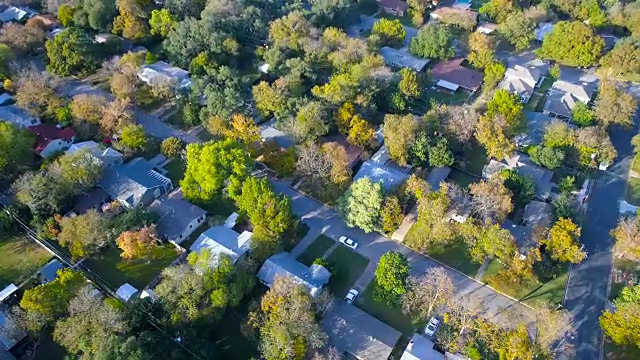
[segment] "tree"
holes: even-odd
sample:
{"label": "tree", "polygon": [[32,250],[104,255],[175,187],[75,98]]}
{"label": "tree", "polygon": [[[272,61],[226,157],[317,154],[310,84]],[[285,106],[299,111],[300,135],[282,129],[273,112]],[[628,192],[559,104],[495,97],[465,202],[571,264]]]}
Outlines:
{"label": "tree", "polygon": [[351,120],[350,124],[350,128],[347,139],[349,143],[364,148],[371,144],[372,139],[375,137],[375,129],[364,119],[358,115],[354,115]]}
{"label": "tree", "polygon": [[241,193],[234,198],[239,209],[246,214],[253,225],[268,231],[274,237],[279,238],[283,234],[294,227],[295,221],[292,211],[290,198],[283,195],[279,195],[274,192],[267,178],[259,178],[249,177],[243,182]]}
{"label": "tree", "polygon": [[391,251],[386,253],[381,257],[375,272],[375,283],[376,285],[373,297],[377,301],[382,301],[390,305],[394,305],[398,304],[401,298],[407,291],[407,284],[409,276],[409,265],[405,256],[398,252]]}
{"label": "tree", "polygon": [[15,53],[10,47],[5,44],[0,43],[0,78],[4,78],[3,85],[4,89],[8,91],[13,91],[13,82],[9,79],[10,73],[9,65],[15,58]]}
{"label": "tree", "polygon": [[45,32],[41,28],[34,26],[27,26],[17,23],[10,22],[3,25],[3,26],[0,30],[0,42],[9,46],[17,55],[22,56],[31,53],[40,48],[45,44],[46,36]]}
{"label": "tree", "polygon": [[549,75],[551,75],[556,80],[560,78],[561,74],[561,70],[560,66],[556,63],[552,65],[549,70]]}
{"label": "tree", "polygon": [[530,47],[531,43],[535,38],[535,30],[536,26],[534,22],[525,16],[522,11],[516,11],[507,15],[504,21],[498,27],[498,32],[518,51],[524,50]]}
{"label": "tree", "polygon": [[79,26],[83,27],[87,26],[95,30],[102,31],[108,31],[117,12],[116,5],[116,1],[112,0],[82,0],[82,6],[74,13],[74,23]]}
{"label": "tree", "polygon": [[443,137],[436,140],[435,145],[429,147],[428,151],[429,165],[433,167],[437,167],[450,166],[454,164],[454,158],[453,154],[449,148],[447,139]]}
{"label": "tree", "polygon": [[300,142],[314,141],[314,140],[328,132],[328,124],[326,123],[327,115],[326,109],[319,101],[311,101],[300,108],[294,120],[288,123],[287,130]]}
{"label": "tree", "polygon": [[640,337],[636,329],[640,326],[640,305],[638,293],[638,286],[631,288],[625,288],[623,291],[614,301],[616,307],[615,311],[610,310],[606,310],[600,318],[600,325],[606,335],[615,343],[621,345],[632,345],[640,348]]}
{"label": "tree", "polygon": [[179,157],[183,152],[185,144],[182,140],[176,137],[170,137],[163,140],[161,144],[160,150],[163,155],[171,159],[175,159]]}
{"label": "tree", "polygon": [[32,146],[34,142],[33,137],[26,131],[18,128],[11,123],[4,121],[0,121],[0,181],[5,181],[11,179],[25,163],[32,155]]}
{"label": "tree", "polygon": [[106,244],[110,237],[109,231],[104,231],[109,228],[108,220],[94,210],[90,210],[84,214],[73,217],[63,217],[59,223],[60,224],[61,232],[58,237],[59,244],[68,248],[72,256],[77,259],[90,256],[94,254],[102,247]]}
{"label": "tree", "polygon": [[578,101],[574,107],[572,111],[571,118],[573,122],[579,126],[584,127],[591,126],[596,121],[595,116],[593,111],[585,104],[579,101]]}
{"label": "tree", "polygon": [[233,140],[227,140],[202,144],[189,144],[186,149],[186,169],[185,176],[180,185],[186,198],[190,200],[203,202],[212,201],[220,192],[226,183],[229,194],[233,195],[240,189],[241,183],[248,175],[250,170],[249,157],[241,145]]}
{"label": "tree", "polygon": [[129,124],[123,127],[120,133],[119,144],[123,145],[127,148],[131,150],[139,150],[145,147],[148,140],[143,125]]}
{"label": "tree", "polygon": [[76,13],[77,8],[68,4],[67,4],[60,6],[57,12],[57,16],[58,20],[62,26],[67,27],[71,26],[73,22],[75,11]]}
{"label": "tree", "polygon": [[92,73],[98,68],[98,62],[96,54],[96,49],[93,40],[89,38],[88,34],[79,29],[73,28],[69,28],[46,43],[47,55],[48,61],[47,70],[59,76],[68,76],[78,74],[84,75]]}
{"label": "tree", "polygon": [[476,130],[479,118],[477,113],[474,109],[463,106],[447,106],[447,116],[441,122],[441,126],[445,134],[448,138],[453,139],[462,144],[469,144]]}
{"label": "tree", "polygon": [[600,64],[605,69],[611,74],[617,77],[631,75],[640,74],[640,39],[633,37],[627,37],[617,42],[613,49],[609,52],[601,59]]}
{"label": "tree", "polygon": [[455,52],[452,43],[453,38],[451,32],[445,25],[438,23],[429,23],[420,30],[417,35],[411,41],[409,47],[411,54],[421,57],[438,60],[443,60],[451,58],[455,55]]}
{"label": "tree", "polygon": [[564,192],[559,195],[554,199],[552,203],[554,219],[567,218],[574,220],[578,214],[578,206],[576,197],[572,194],[568,192]]}
{"label": "tree", "polygon": [[491,0],[484,4],[479,10],[480,13],[487,16],[494,21],[498,23],[501,23],[505,21],[509,14],[513,13],[517,8],[513,0]]}
{"label": "tree", "polygon": [[118,99],[129,101],[133,99],[138,89],[139,84],[141,83],[137,76],[137,67],[127,62],[128,63],[121,63],[113,74],[110,83],[110,89],[114,96]]}
{"label": "tree", "polygon": [[231,118],[230,125],[230,129],[228,130],[227,137],[234,138],[246,144],[257,142],[261,140],[260,131],[253,118],[246,116],[242,114],[234,114]]}
{"label": "tree", "polygon": [[102,131],[106,136],[110,136],[117,132],[122,130],[126,126],[130,124],[134,124],[134,116],[127,101],[118,99],[116,99],[105,105],[102,116],[100,120],[100,126]]}
{"label": "tree", "polygon": [[125,38],[137,41],[145,40],[149,33],[149,25],[147,20],[149,13],[149,10],[150,1],[126,0],[121,0],[116,2],[119,14],[113,21],[112,31],[117,34],[121,34]]}
{"label": "tree", "polygon": [[53,113],[62,105],[63,101],[57,94],[57,88],[56,84],[52,78],[45,73],[32,69],[18,73],[16,84],[16,93],[15,97],[17,105],[25,109],[30,113],[34,115],[40,116],[47,112]]}
{"label": "tree", "polygon": [[479,263],[483,263],[485,258],[496,259],[505,264],[509,264],[517,252],[515,241],[509,230],[503,228],[498,224],[494,224],[476,225],[472,222],[464,222],[462,230],[472,261]]}
{"label": "tree", "polygon": [[354,182],[338,201],[338,211],[349,227],[359,227],[368,233],[379,229],[379,217],[383,202],[383,191],[380,183],[373,183],[369,178],[365,177]]}
{"label": "tree", "polygon": [[449,324],[458,330],[458,334],[462,336],[465,331],[472,329],[478,319],[485,314],[487,310],[487,306],[483,299],[472,294],[468,294],[468,295],[453,297],[447,301],[444,307],[444,315],[447,324]]}
{"label": "tree", "polygon": [[98,184],[103,175],[104,166],[100,161],[96,161],[95,157],[90,154],[88,150],[83,149],[77,152],[62,155],[49,165],[47,172],[67,189],[72,189],[72,193],[78,193],[86,191],[92,188]]}
{"label": "tree", "polygon": [[400,71],[401,79],[398,85],[398,88],[401,93],[407,96],[415,97],[419,97],[421,92],[421,87],[418,80],[417,74],[418,73],[408,68],[402,68]]}
{"label": "tree", "polygon": [[468,60],[470,64],[477,68],[482,69],[495,62],[494,40],[486,34],[476,31],[470,34],[469,39],[469,48],[470,52],[468,56]]}
{"label": "tree", "polygon": [[501,114],[492,119],[487,116],[481,116],[477,127],[476,136],[477,140],[485,147],[488,156],[498,159],[504,159],[512,155],[516,149],[513,141],[507,135],[505,130],[508,126],[505,119]]}
{"label": "tree", "polygon": [[493,90],[503,78],[506,71],[506,68],[504,64],[498,62],[494,62],[486,66],[484,73],[484,83],[485,89],[489,90]]}
{"label": "tree", "polygon": [[579,263],[586,257],[586,253],[581,249],[581,245],[579,241],[580,235],[580,228],[569,219],[564,218],[560,218],[553,226],[550,230],[547,238],[542,241],[553,260],[564,262]]}
{"label": "tree", "polygon": [[65,188],[62,183],[55,178],[52,174],[46,171],[29,171],[17,177],[12,186],[14,192],[19,202],[29,207],[32,214],[36,217],[47,218],[60,211],[63,203],[72,193],[70,189]]}
{"label": "tree", "polygon": [[620,259],[623,259],[635,262],[640,262],[640,224],[637,218],[621,218],[619,221],[617,226],[611,232],[611,236],[615,239],[615,243],[613,251],[615,256]]}
{"label": "tree", "polygon": [[311,23],[307,20],[302,12],[298,11],[293,11],[285,16],[271,22],[269,29],[269,39],[274,46],[283,48],[287,48],[295,51],[300,49],[304,41],[308,39],[314,29]]}
{"label": "tree", "polygon": [[64,314],[67,310],[68,304],[78,291],[87,284],[86,280],[81,273],[70,269],[61,269],[58,273],[58,277],[53,281],[43,285],[39,285],[33,288],[25,290],[24,294],[20,302],[20,307],[30,314],[41,318],[43,322],[32,324],[34,326],[28,330],[37,332],[45,325],[51,323]]}
{"label": "tree", "polygon": [[529,176],[522,176],[512,169],[504,169],[499,172],[499,176],[503,179],[503,183],[506,188],[512,192],[513,196],[513,202],[519,207],[524,207],[532,199],[535,194],[535,184]]}
{"label": "tree", "polygon": [[336,142],[327,142],[321,146],[320,151],[328,161],[331,167],[328,173],[330,181],[341,188],[344,188],[350,182],[352,175],[348,157],[345,147]]}
{"label": "tree", "polygon": [[507,126],[504,133],[510,137],[520,132],[525,126],[525,122],[523,112],[523,105],[518,95],[512,94],[503,89],[500,89],[494,93],[493,98],[488,102],[485,116],[492,117],[499,115],[503,115]]}
{"label": "tree", "polygon": [[574,145],[578,150],[581,164],[585,166],[596,167],[599,163],[611,164],[617,153],[606,130],[603,126],[590,126],[592,127],[581,128],[575,131],[575,136]]}
{"label": "tree", "polygon": [[575,142],[575,134],[573,130],[567,125],[567,123],[559,120],[555,120],[546,126],[543,138],[543,146],[547,147],[556,148],[564,148],[574,146]]}
{"label": "tree", "polygon": [[559,168],[563,163],[565,159],[565,153],[562,149],[550,147],[538,146],[532,146],[528,152],[532,161],[537,164],[545,167],[552,170]]}
{"label": "tree", "polygon": [[277,277],[269,291],[262,298],[259,312],[249,314],[249,322],[260,333],[260,348],[262,356],[267,359],[303,358],[306,353],[310,353],[322,347],[326,341],[326,336],[323,332],[315,317],[316,311],[313,300],[302,285],[287,277]]}
{"label": "tree", "polygon": [[390,157],[401,165],[406,165],[408,160],[409,149],[415,138],[418,127],[418,123],[414,116],[410,114],[404,116],[387,114],[384,119],[382,130],[384,139],[384,143],[389,152]]}
{"label": "tree", "polygon": [[179,18],[183,19],[187,17],[195,17],[199,16],[204,9],[206,4],[206,0],[166,0],[164,3],[165,8],[167,8],[172,14],[176,14]]}
{"label": "tree", "polygon": [[379,45],[384,46],[395,46],[403,44],[406,36],[406,32],[404,28],[399,19],[391,20],[382,18],[373,25],[371,32],[372,36],[379,36],[381,40]]}
{"label": "tree", "polygon": [[604,126],[616,125],[628,128],[632,127],[634,122],[633,118],[637,109],[637,103],[630,93],[620,90],[613,82],[605,80],[601,82],[599,91],[596,99],[594,115]]}
{"label": "tree", "polygon": [[152,35],[160,36],[166,38],[170,32],[176,28],[178,23],[178,19],[173,15],[166,8],[158,10],[152,10],[150,20],[149,18],[149,23],[151,30]]}
{"label": "tree", "polygon": [[128,260],[135,259],[147,259],[153,256],[153,250],[157,247],[158,241],[157,233],[154,226],[144,227],[136,231],[126,231],[120,234],[116,240],[117,246],[122,250],[121,257]]}
{"label": "tree", "polygon": [[604,40],[598,36],[590,26],[579,21],[570,22],[560,21],[554,25],[553,30],[545,36],[542,46],[538,51],[538,55],[542,57],[554,60],[561,64],[569,66],[585,67],[593,65],[597,62],[604,48]]}
{"label": "tree", "polygon": [[384,233],[389,235],[393,233],[402,223],[404,217],[400,203],[396,196],[389,196],[385,198],[384,203],[381,210],[381,226]]}
{"label": "tree", "polygon": [[419,276],[412,276],[409,280],[409,289],[402,299],[402,309],[405,314],[410,315],[415,319],[425,319],[432,315],[433,311],[437,308],[448,304],[453,298],[455,289],[452,278],[447,271],[442,267],[435,267],[427,270],[426,274]]}
{"label": "tree", "polygon": [[489,181],[482,180],[469,186],[470,192],[472,196],[472,208],[474,213],[480,220],[486,224],[499,224],[503,222],[506,217],[513,209],[513,204],[511,198],[512,194],[499,179],[494,179]]}

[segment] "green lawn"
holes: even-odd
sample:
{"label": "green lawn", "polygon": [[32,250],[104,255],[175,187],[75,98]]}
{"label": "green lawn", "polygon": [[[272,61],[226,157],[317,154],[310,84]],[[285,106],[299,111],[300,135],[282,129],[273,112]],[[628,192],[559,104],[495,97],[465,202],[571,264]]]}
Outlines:
{"label": "green lawn", "polygon": [[116,288],[127,282],[136,288],[142,289],[152,281],[165,268],[174,260],[178,257],[178,253],[173,245],[167,245],[162,247],[158,247],[154,252],[154,257],[151,261],[143,260],[135,260],[129,261],[125,260],[120,257],[120,250],[114,247],[107,249],[94,259],[90,259],[84,262],[84,264],[99,275],[103,279],[112,286]]}
{"label": "green lawn", "polygon": [[444,247],[435,247],[426,251],[426,254],[435,259],[458,270],[471,277],[476,275],[480,265],[472,262],[466,245],[462,239]]}
{"label": "green lawn", "polygon": [[473,140],[470,145],[464,149],[456,155],[457,160],[456,165],[462,169],[479,177],[482,176],[482,171],[484,166],[488,164],[488,160],[485,148],[481,144],[474,140]]}
{"label": "green lawn", "polygon": [[168,170],[166,175],[172,182],[176,187],[179,186],[180,181],[184,178],[186,167],[185,163],[180,159],[175,159],[164,165],[165,170]]}
{"label": "green lawn", "polygon": [[415,28],[415,26],[412,22],[411,16],[407,13],[403,16],[401,17],[397,17],[390,14],[388,14],[383,11],[381,11],[377,16],[380,18],[386,18],[384,19],[394,20],[399,19],[403,26],[411,27]]}
{"label": "green lawn", "polygon": [[2,261],[0,261],[0,290],[12,283],[19,284],[30,277],[52,257],[50,253],[35,243],[24,236],[20,235],[0,239],[0,255],[2,255]]}
{"label": "green lawn", "polygon": [[478,182],[480,179],[467,173],[460,171],[456,169],[452,169],[448,177],[453,181],[463,188],[467,188],[470,184]]}
{"label": "green lawn", "polygon": [[451,105],[459,105],[465,103],[468,99],[470,95],[465,92],[460,90],[453,93],[450,93],[442,91],[434,90],[427,88],[422,93],[418,105],[427,106],[433,98],[437,103]]}
{"label": "green lawn", "polygon": [[536,93],[534,93],[530,98],[528,103],[524,106],[525,110],[533,112],[538,111],[536,110],[542,101],[543,101],[544,95]]}
{"label": "green lawn", "polygon": [[306,248],[304,252],[297,257],[297,260],[306,265],[309,266],[313,263],[314,260],[318,258],[322,258],[325,253],[330,247],[336,243],[334,240],[324,235],[320,235]]}
{"label": "green lawn", "polygon": [[384,302],[378,302],[373,299],[373,295],[376,285],[376,281],[373,279],[362,294],[357,299],[356,304],[358,307],[374,317],[392,327],[406,335],[411,335],[416,327],[412,322],[411,318],[402,313],[401,308],[396,306],[390,307]]}
{"label": "green lawn", "polygon": [[340,245],[332,251],[330,255],[326,259],[332,271],[332,275],[329,286],[330,290],[337,296],[341,297],[345,295],[361,275],[369,263],[369,260],[361,255],[343,245]]}
{"label": "green lawn", "polygon": [[148,112],[154,111],[161,106],[164,101],[153,96],[151,92],[151,88],[148,86],[143,86],[139,88],[135,95],[135,100],[137,105],[142,109]]}
{"label": "green lawn", "polygon": [[627,187],[625,195],[625,200],[629,203],[636,206],[640,205],[640,179],[633,177],[628,177],[627,182]]}

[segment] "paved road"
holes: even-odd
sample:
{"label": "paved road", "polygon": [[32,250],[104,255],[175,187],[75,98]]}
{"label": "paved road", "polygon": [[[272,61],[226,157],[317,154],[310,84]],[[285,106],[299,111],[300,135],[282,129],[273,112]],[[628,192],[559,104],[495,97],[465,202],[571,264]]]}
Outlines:
{"label": "paved road", "polygon": [[[170,137],[176,137],[181,139],[187,143],[191,143],[200,142],[200,140],[194,136],[188,134],[170,126],[163,122],[158,118],[146,113],[137,107],[134,107],[134,114],[138,123],[143,126],[148,134],[159,139],[164,139]],[[113,95],[98,88],[87,84],[79,80],[73,79],[64,79],[60,90],[67,96],[72,97],[79,94],[91,94],[103,96],[111,100],[113,99]]]}
{"label": "paved road", "polygon": [[[359,242],[358,252],[370,260],[369,265],[354,287],[362,291],[373,278],[375,269],[381,256],[389,251],[398,251],[407,256],[413,274],[420,274],[425,272],[428,268],[440,266],[437,262],[416,253],[401,244],[391,240],[378,233],[364,233],[361,229],[349,228],[335,211],[289,187],[287,183],[274,181],[273,186],[276,191],[291,197],[293,210],[310,228],[310,232],[317,234],[323,233],[336,241],[342,235],[348,236]],[[488,314],[507,324],[512,325],[517,324],[516,317],[520,316],[524,317],[530,315],[530,309],[455,271],[449,270],[456,286],[456,293],[460,295],[470,294],[484,299],[488,306]]]}
{"label": "paved road", "polygon": [[567,288],[565,306],[571,313],[576,324],[577,332],[573,341],[576,353],[575,358],[581,360],[599,359],[602,342],[602,334],[599,324],[599,318],[606,304],[608,283],[612,265],[611,260],[611,249],[613,242],[609,235],[610,230],[617,225],[619,200],[624,196],[625,185],[630,163],[632,150],[630,140],[635,131],[615,129],[611,132],[611,139],[618,152],[618,160],[607,172],[599,172],[596,176],[593,190],[590,196],[585,218],[583,223],[581,240],[588,253],[588,258],[580,264],[574,267]]}

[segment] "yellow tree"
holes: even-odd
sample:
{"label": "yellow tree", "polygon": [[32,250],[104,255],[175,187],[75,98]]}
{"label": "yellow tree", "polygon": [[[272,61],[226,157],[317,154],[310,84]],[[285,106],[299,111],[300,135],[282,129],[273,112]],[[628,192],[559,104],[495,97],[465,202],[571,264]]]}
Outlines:
{"label": "yellow tree", "polygon": [[579,241],[580,235],[580,229],[571,219],[561,218],[551,228],[547,237],[543,242],[546,246],[547,251],[549,251],[552,259],[563,262],[580,263],[586,257],[586,253],[582,249]]}
{"label": "yellow tree", "polygon": [[254,119],[245,115],[241,114],[236,114],[232,116],[230,123],[231,127],[227,133],[227,137],[235,138],[245,143],[250,143],[255,142],[260,140],[260,131],[255,123]]}
{"label": "yellow tree", "polygon": [[121,257],[128,260],[134,259],[147,258],[151,257],[153,255],[153,251],[157,245],[157,233],[154,225],[148,227],[144,227],[137,231],[125,231],[117,238],[116,243],[118,247],[122,250]]}
{"label": "yellow tree", "polygon": [[335,120],[339,131],[344,134],[346,134],[349,132],[351,125],[351,121],[355,114],[355,109],[353,104],[349,102],[346,102],[338,109]]}
{"label": "yellow tree", "polygon": [[371,141],[375,135],[375,130],[366,120],[359,116],[355,114],[352,118],[350,123],[351,127],[348,133],[348,139],[347,139],[350,143],[360,147],[366,147]]}

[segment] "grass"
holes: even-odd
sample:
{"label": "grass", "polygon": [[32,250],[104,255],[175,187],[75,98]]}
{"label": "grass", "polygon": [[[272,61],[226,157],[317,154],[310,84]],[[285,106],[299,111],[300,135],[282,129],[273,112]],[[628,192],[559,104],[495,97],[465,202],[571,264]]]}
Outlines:
{"label": "grass", "polygon": [[184,162],[180,159],[175,159],[164,165],[164,169],[168,171],[167,172],[166,176],[171,180],[174,186],[178,186],[180,182],[183,178],[186,170],[186,166]]}
{"label": "grass", "polygon": [[126,283],[128,283],[137,288],[142,289],[152,281],[165,268],[178,257],[177,251],[173,245],[166,245],[155,249],[153,259],[149,261],[145,260],[133,260],[129,261],[125,260],[120,257],[120,250],[114,247],[106,249],[101,255],[95,258],[87,260],[84,264],[112,286],[116,288]]}
{"label": "grass", "polygon": [[635,360],[640,359],[640,348],[632,345],[626,346],[619,345],[612,343],[610,339],[605,338],[604,345],[604,359],[611,360]]}
{"label": "grass", "polygon": [[379,18],[384,18],[390,20],[394,20],[399,19],[403,26],[411,27],[415,28],[415,25],[413,24],[411,16],[407,13],[404,16],[400,17],[385,13],[384,11],[381,11],[378,15]]}
{"label": "grass", "polygon": [[307,234],[309,230],[309,226],[299,221],[296,228],[289,231],[283,235],[284,250],[290,252]]}
{"label": "grass", "polygon": [[430,249],[427,249],[426,254],[435,259],[458,270],[471,277],[475,277],[481,265],[476,263],[472,262],[466,244],[461,239],[455,242],[442,247],[434,247]]}
{"label": "grass", "polygon": [[461,187],[464,188],[468,188],[469,184],[475,183],[479,181],[479,178],[476,177],[464,172],[460,171],[456,169],[452,169],[448,177],[456,183]]}
{"label": "grass", "polygon": [[53,256],[50,253],[35,243],[24,236],[20,235],[0,239],[0,253],[2,256],[2,261],[0,261],[0,290],[12,283],[17,285],[31,276]]}
{"label": "grass", "polygon": [[451,93],[435,90],[428,88],[422,92],[421,97],[422,102],[426,105],[430,103],[432,99],[441,104],[454,105],[458,105],[463,104],[469,99],[469,94],[462,91],[458,91]]}
{"label": "grass", "polygon": [[526,104],[525,104],[524,108],[526,111],[535,112],[538,107],[538,106],[542,101],[544,97],[544,95],[536,93],[534,93],[530,98],[528,103]]}
{"label": "grass", "polygon": [[328,237],[324,235],[320,235],[306,248],[304,252],[297,257],[300,262],[308,266],[312,264],[315,259],[323,257],[327,250],[337,242]]}
{"label": "grass", "polygon": [[465,148],[461,153],[456,156],[458,160],[455,165],[462,169],[479,177],[482,175],[482,171],[484,167],[488,162],[486,151],[486,149],[480,144],[475,140],[471,142],[471,146]]}
{"label": "grass", "polygon": [[401,332],[405,335],[410,336],[414,331],[415,327],[411,318],[402,312],[399,306],[390,306],[385,303],[374,300],[373,295],[377,286],[375,280],[370,282],[370,283],[365,290],[359,297],[356,302],[356,305],[361,309],[383,322]]}
{"label": "grass", "polygon": [[628,177],[627,182],[627,187],[625,193],[625,200],[629,203],[636,206],[640,205],[640,179],[633,177]]}
{"label": "grass", "polygon": [[633,171],[639,175],[640,175],[640,155],[636,155],[632,162],[631,169]]}
{"label": "grass", "polygon": [[341,246],[336,247],[326,259],[332,271],[332,276],[329,285],[330,290],[337,296],[341,297],[344,296],[357,280],[363,272],[369,263],[368,259],[345,246],[339,245]]}

